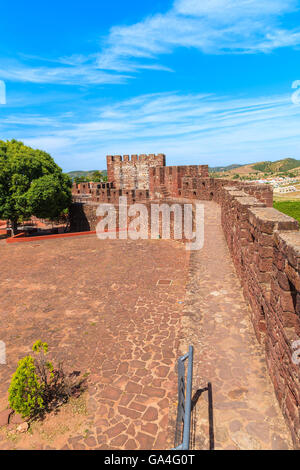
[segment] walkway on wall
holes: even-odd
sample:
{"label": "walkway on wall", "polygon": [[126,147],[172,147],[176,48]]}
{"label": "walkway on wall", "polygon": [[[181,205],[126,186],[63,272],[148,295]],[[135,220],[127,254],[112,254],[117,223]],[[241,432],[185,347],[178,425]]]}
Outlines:
{"label": "walkway on wall", "polygon": [[[193,391],[195,405],[193,413],[193,445],[195,449],[207,449],[211,447],[218,449],[287,449],[292,448],[290,435],[277,402],[271,381],[268,376],[263,350],[258,344],[249,317],[249,312],[224,238],[220,220],[220,208],[215,202],[205,202],[205,242],[203,250],[191,253],[189,281],[184,311],[181,348],[184,352],[189,344],[194,344],[195,350]],[[209,381],[212,386],[213,424],[208,415],[208,394],[206,388]]]}

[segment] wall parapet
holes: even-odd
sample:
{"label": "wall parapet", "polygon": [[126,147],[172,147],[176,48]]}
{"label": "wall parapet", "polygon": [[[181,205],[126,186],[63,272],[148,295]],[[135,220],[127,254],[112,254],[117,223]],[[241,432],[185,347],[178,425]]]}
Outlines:
{"label": "wall parapet", "polygon": [[238,187],[224,186],[218,196],[218,201],[221,205],[221,217],[224,234],[238,275],[240,279],[245,298],[249,302],[251,318],[257,338],[265,347],[268,369],[280,406],[290,428],[294,443],[296,448],[300,448],[300,425],[299,420],[300,398],[300,365],[294,363],[293,354],[293,343],[300,340],[300,238],[299,225],[297,221],[260,201],[251,195],[244,196],[246,188],[241,191]]}

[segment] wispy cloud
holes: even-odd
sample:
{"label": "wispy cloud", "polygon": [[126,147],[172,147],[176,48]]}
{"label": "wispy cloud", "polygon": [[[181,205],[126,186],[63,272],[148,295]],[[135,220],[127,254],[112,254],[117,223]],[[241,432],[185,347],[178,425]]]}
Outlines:
{"label": "wispy cloud", "polygon": [[248,162],[292,156],[300,158],[300,154],[294,151],[300,148],[299,124],[300,108],[292,103],[290,96],[277,96],[250,98],[207,95],[199,94],[159,93],[157,94],[143,95],[107,106],[97,107],[89,109],[89,119],[82,120],[81,114],[63,115],[51,119],[34,115],[8,116],[6,120],[1,120],[0,134],[21,139],[30,145],[47,150],[67,169],[82,168],[105,168],[105,154],[142,153],[164,152],[170,157],[169,162],[174,164],[197,163],[222,164],[236,162]]}
{"label": "wispy cloud", "polygon": [[163,62],[162,55],[173,53],[177,47],[193,48],[207,54],[269,52],[280,47],[294,47],[300,45],[300,28],[291,28],[286,26],[285,15],[297,11],[299,4],[298,0],[175,0],[173,5],[166,13],[149,16],[137,23],[125,26],[113,26],[101,42],[99,51],[86,55],[74,54],[69,57],[60,57],[53,59],[29,56],[23,56],[21,61],[8,62],[0,66],[1,79],[22,82],[79,85],[120,84],[135,76],[138,71],[147,70],[172,71]]}
{"label": "wispy cloud", "polygon": [[105,39],[103,51],[98,55],[98,64],[100,68],[127,71],[137,70],[147,62],[156,61],[160,55],[172,53],[177,47],[194,48],[208,54],[233,53],[244,53],[267,52],[280,47],[295,46],[300,43],[300,29],[293,30],[285,29],[281,22],[284,15],[297,10],[298,0],[176,0],[172,8],[166,14],[157,14],[135,24],[127,26],[116,26],[111,29],[109,36]]}
{"label": "wispy cloud", "polygon": [[81,86],[93,84],[115,84],[124,83],[129,77],[123,74],[113,74],[98,69],[94,64],[62,66],[51,67],[43,66],[33,66],[14,61],[7,61],[4,65],[0,66],[0,77],[4,80],[18,82],[43,83],[70,85],[79,85]]}

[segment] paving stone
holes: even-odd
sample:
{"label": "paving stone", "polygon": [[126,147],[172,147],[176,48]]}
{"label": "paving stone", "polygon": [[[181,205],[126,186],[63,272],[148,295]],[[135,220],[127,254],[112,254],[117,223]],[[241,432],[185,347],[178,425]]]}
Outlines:
{"label": "paving stone", "polygon": [[158,418],[158,412],[156,408],[152,407],[148,407],[146,411],[143,415],[142,417],[143,421],[156,421]]}
{"label": "paving stone", "polygon": [[[205,216],[205,240],[203,250],[187,253],[183,244],[165,240],[108,240],[102,241],[90,236],[71,239],[45,241],[33,250],[30,244],[11,246],[1,243],[1,261],[5,274],[2,284],[0,314],[3,321],[2,338],[10,352],[10,363],[1,370],[0,396],[4,397],[20,356],[27,354],[37,336],[49,343],[49,349],[54,348],[57,358],[63,360],[67,368],[91,372],[86,426],[92,433],[85,438],[76,431],[66,438],[65,446],[75,449],[169,449],[173,447],[174,428],[177,406],[177,386],[176,363],[178,355],[186,353],[190,343],[195,347],[194,374],[194,393],[203,388],[193,410],[193,427],[192,444],[195,449],[209,449],[209,431],[207,384],[212,383],[215,442],[215,449],[283,449],[292,447],[290,435],[283,418],[267,373],[264,355],[256,340],[249,317],[249,313],[221,228],[219,206],[212,202],[204,202]],[[0,449],[10,448],[10,443],[5,439],[0,440]],[[168,284],[156,285],[159,280],[173,280]],[[22,331],[22,338],[15,337],[18,331]]]}
{"label": "paving stone", "polygon": [[[202,201],[204,205],[205,217],[205,239],[203,249],[191,254],[190,271],[183,313],[181,348],[181,354],[187,352],[189,343],[195,346],[194,363],[194,383],[201,384],[200,388],[207,389],[208,382],[212,384],[213,411],[215,438],[214,449],[271,449],[278,444],[292,449],[291,437],[276,399],[272,385],[267,373],[266,363],[263,350],[258,343],[250,319],[250,310],[246,304],[224,236],[220,221],[220,207],[214,203]],[[208,405],[208,394],[205,390],[198,400],[193,411],[195,443],[205,449],[210,449]],[[272,431],[275,427],[279,431],[276,438],[272,438]]]}
{"label": "paving stone", "polygon": [[12,410],[11,409],[7,409],[0,412],[0,427],[3,426],[7,425],[9,421],[9,417],[12,412]]}

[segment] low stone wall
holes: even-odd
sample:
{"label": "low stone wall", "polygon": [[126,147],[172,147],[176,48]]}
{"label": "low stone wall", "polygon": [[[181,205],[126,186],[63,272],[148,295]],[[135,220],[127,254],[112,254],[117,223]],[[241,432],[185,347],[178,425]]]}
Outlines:
{"label": "low stone wall", "polygon": [[151,196],[155,198],[159,196],[161,192],[164,196],[168,195],[172,197],[176,197],[180,196],[179,190],[182,186],[183,179],[187,177],[196,179],[208,177],[208,165],[188,165],[184,166],[173,166],[150,168],[150,183],[149,187]]}
{"label": "low stone wall", "polygon": [[256,197],[260,201],[264,203],[269,207],[273,207],[273,190],[271,185],[265,184],[257,184],[225,179],[194,177],[184,177],[182,180],[182,185],[178,189],[178,196],[206,200],[213,200],[219,203],[221,203],[223,196],[223,188],[226,186],[237,188],[244,191],[249,195]]}
{"label": "low stone wall", "polygon": [[133,204],[131,203],[146,201],[150,199],[150,195],[149,190],[133,189],[127,189],[103,188],[96,188],[92,189],[91,198],[92,202],[103,203],[114,203],[112,204],[118,203],[120,196],[126,196],[128,203]]}
{"label": "low stone wall", "polygon": [[[181,242],[191,241],[186,239],[184,231],[184,204],[190,204],[192,207],[192,230],[195,230],[195,209],[193,201],[167,200],[169,201],[148,201],[142,201],[143,208],[147,211],[148,217],[147,222],[147,226],[143,227],[147,233],[149,239],[153,234],[152,213],[152,205],[156,205],[162,209],[163,205],[170,210],[170,222],[165,225],[170,228],[170,239],[177,239]],[[70,229],[72,232],[95,231],[99,222],[107,215],[99,216],[96,213],[99,204],[91,202],[87,203],[83,203],[73,203],[70,209]],[[182,238],[176,238],[174,229],[175,215],[173,210],[175,204],[180,210],[178,221],[182,228]],[[120,226],[120,221],[119,214],[122,207],[116,202],[112,204],[115,210],[116,218],[116,229],[119,230]],[[162,228],[162,215],[160,211],[159,220],[158,233],[154,238],[164,238],[164,234]],[[127,214],[127,223],[128,227],[138,217],[138,213],[131,216]],[[127,210],[131,204],[130,201],[127,201],[128,205]]]}
{"label": "low stone wall", "polygon": [[265,345],[267,362],[270,376],[281,408],[290,428],[295,446],[300,448],[300,425],[299,421],[300,401],[300,366],[295,363],[295,342],[300,340],[300,233],[298,229],[298,222],[292,218],[270,207],[236,187],[224,186],[219,196],[222,213],[222,225],[229,249],[243,288],[244,294],[250,305],[252,321],[258,340]]}

